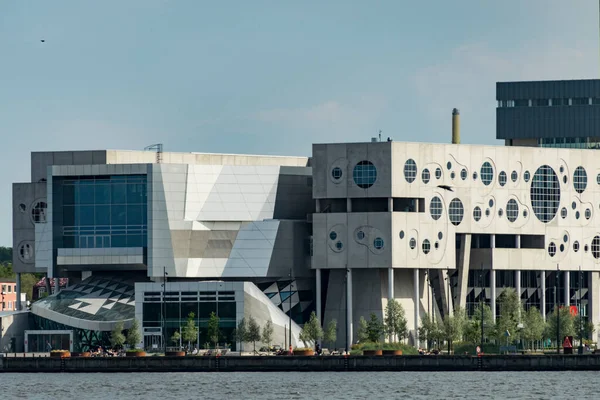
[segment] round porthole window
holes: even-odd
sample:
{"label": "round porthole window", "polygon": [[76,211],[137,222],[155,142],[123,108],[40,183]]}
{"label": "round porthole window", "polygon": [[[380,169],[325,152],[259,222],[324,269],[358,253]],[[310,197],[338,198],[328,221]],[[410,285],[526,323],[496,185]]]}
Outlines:
{"label": "round porthole window", "polygon": [[399,234],[400,239],[404,239],[405,235],[404,231],[402,229]]}
{"label": "round porthole window", "polygon": [[32,244],[28,243],[23,243],[19,245],[18,254],[20,260],[25,263],[28,263],[32,261],[34,253]]}
{"label": "round porthole window", "polygon": [[511,174],[511,178],[512,182],[516,182],[518,178],[518,174],[517,172],[513,170]]}
{"label": "round porthole window", "polygon": [[438,235],[438,239],[441,240],[442,240],[443,236],[442,232],[439,232]]}
{"label": "round porthole window", "polygon": [[373,244],[375,248],[375,249],[380,250],[384,248],[384,240],[380,237],[378,237],[374,240]]}
{"label": "round porthole window", "polygon": [[47,204],[45,201],[37,201],[33,206],[31,209],[31,213],[32,221],[35,223],[44,223],[46,222],[46,218]]}
{"label": "round porthole window", "polygon": [[561,210],[561,216],[564,220],[567,216],[567,211],[566,207],[563,207]]}
{"label": "round porthole window", "polygon": [[463,168],[460,173],[461,177],[462,180],[466,180],[467,178],[467,170]]}
{"label": "round porthole window", "polygon": [[431,217],[435,220],[437,220],[441,217],[442,211],[442,203],[440,198],[436,196],[431,199],[430,204],[430,213]]}
{"label": "round porthole window", "polygon": [[595,236],[592,241],[591,246],[591,248],[592,256],[596,259],[600,258],[600,236]]}
{"label": "round porthole window", "polygon": [[[369,161],[361,161],[353,168],[353,179],[356,185],[364,189],[369,188],[376,182],[377,176],[377,171],[375,166]],[[413,181],[416,176],[416,163],[414,166],[414,175],[411,175],[413,179],[409,181],[409,183]],[[405,166],[405,177],[407,176],[406,165]]]}
{"label": "round porthole window", "polygon": [[523,210],[523,217],[526,218],[527,218],[528,214],[527,210]]}
{"label": "round porthole window", "polygon": [[600,185],[600,173],[598,174],[597,175],[597,184]]}
{"label": "round porthole window", "polygon": [[524,176],[524,178],[525,182],[529,182],[530,178],[530,173],[529,171],[525,171]]}
{"label": "round porthole window", "polygon": [[337,250],[341,250],[343,249],[343,245],[342,242],[338,241],[335,245]]}
{"label": "round porthole window", "polygon": [[556,246],[554,242],[551,242],[548,247],[548,253],[552,258],[556,253]]}
{"label": "round porthole window", "polygon": [[417,174],[417,166],[414,160],[412,159],[408,159],[405,164],[404,167],[404,174],[405,178],[408,183],[412,183],[415,179]]}
{"label": "round porthole window", "polygon": [[453,181],[455,178],[455,173],[453,170],[450,175],[450,177]]}
{"label": "round porthole window", "polygon": [[499,183],[502,187],[506,184],[507,180],[507,176],[505,172],[503,171],[501,171],[498,178]]}
{"label": "round porthole window", "polygon": [[424,254],[428,254],[429,253],[431,249],[430,242],[428,239],[425,239],[422,244],[422,249]]}
{"label": "round porthole window", "polygon": [[568,235],[565,234],[563,237],[563,241],[566,243],[568,240]]}
{"label": "round porthole window", "polygon": [[577,205],[575,201],[573,201],[572,204],[572,209],[575,210],[577,206]]}
{"label": "round porthole window", "polygon": [[437,167],[439,168],[436,168],[435,173],[436,179],[440,180],[442,176],[442,172],[441,168]]}
{"label": "round porthole window", "polygon": [[332,176],[332,178],[335,180],[333,181],[337,181],[341,180],[343,173],[342,169],[339,167],[334,167],[331,172]]}
{"label": "round porthole window", "polygon": [[462,203],[460,199],[456,198],[450,202],[448,213],[450,220],[453,225],[458,226],[462,222],[464,215],[464,208]]}
{"label": "round porthole window", "polygon": [[586,220],[589,220],[591,217],[591,210],[588,208],[586,208],[585,212],[584,216],[585,215]]}
{"label": "round porthole window", "polygon": [[22,203],[20,203],[19,206],[19,210],[21,213],[25,213],[26,211],[26,205]]}
{"label": "round porthole window", "polygon": [[585,190],[587,186],[587,174],[585,170],[582,166],[580,166],[575,169],[573,177],[573,181],[574,189],[579,193],[583,193]]}
{"label": "round porthole window", "polygon": [[565,248],[564,244],[560,244],[559,248],[560,250],[560,252],[564,252]]}
{"label": "round porthole window", "polygon": [[473,172],[472,176],[473,180],[477,180],[478,174],[477,176],[477,172]]}
{"label": "round porthole window", "polygon": [[337,233],[335,231],[331,231],[329,235],[329,236],[332,241],[335,240],[336,240],[337,236]]}
{"label": "round porthole window", "polygon": [[447,162],[447,168],[449,171],[452,167],[452,163],[451,162]]}
{"label": "round porthole window", "polygon": [[429,183],[430,179],[430,173],[428,169],[427,168],[422,171],[422,180],[424,184],[425,184]]}
{"label": "round porthole window", "polygon": [[576,240],[573,244],[573,249],[576,253],[577,252],[579,251],[579,242],[577,241]]}
{"label": "round porthole window", "polygon": [[365,233],[362,231],[358,231],[357,234],[357,239],[359,240],[363,240],[365,236]]}
{"label": "round porthole window", "polygon": [[503,215],[503,211],[501,207],[498,211],[499,218],[500,217],[504,216]]}
{"label": "round porthole window", "polygon": [[559,168],[559,172],[562,173],[564,172],[564,166],[561,165]]}
{"label": "round porthole window", "polygon": [[518,217],[519,213],[519,209],[518,204],[515,199],[510,199],[507,204],[506,209],[506,213],[507,219],[511,222],[515,222]]}
{"label": "round porthole window", "polygon": [[486,217],[489,217],[491,213],[489,208],[487,208],[485,212]]}
{"label": "round porthole window", "polygon": [[439,247],[439,243],[436,241],[434,244],[434,248],[437,250]]}
{"label": "round porthole window", "polygon": [[415,249],[416,245],[416,240],[413,238],[412,237],[409,241],[409,246],[411,249]]}
{"label": "round porthole window", "polygon": [[580,212],[578,211],[576,211],[575,216],[576,219],[579,219],[580,217]]}
{"label": "round porthole window", "polygon": [[486,186],[490,185],[493,179],[494,173],[494,171],[492,165],[487,161],[482,164],[482,165],[480,173],[481,173],[481,180]]}
{"label": "round porthole window", "polygon": [[475,221],[480,221],[482,215],[481,208],[478,206],[476,206],[473,211],[473,217]]}
{"label": "round porthole window", "polygon": [[489,201],[489,207],[493,207],[494,205],[494,201],[495,200],[491,199]]}
{"label": "round porthole window", "polygon": [[556,215],[560,202],[560,187],[557,176],[551,167],[543,164],[536,172],[533,177],[530,190],[530,197],[534,213],[540,221],[546,223],[551,221]]}

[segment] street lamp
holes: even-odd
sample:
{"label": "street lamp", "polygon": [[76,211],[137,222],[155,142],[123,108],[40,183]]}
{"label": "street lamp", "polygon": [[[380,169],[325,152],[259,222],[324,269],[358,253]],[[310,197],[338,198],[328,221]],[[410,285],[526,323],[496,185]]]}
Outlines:
{"label": "street lamp", "polygon": [[579,318],[579,332],[580,340],[578,352],[579,354],[583,354],[583,336],[582,313],[582,275],[581,266],[579,266],[578,282],[579,302],[578,308]]}
{"label": "street lamp", "polygon": [[166,303],[165,299],[166,295],[166,286],[168,273],[166,272],[166,268],[167,267],[163,266],[163,284],[162,282],[163,291],[162,302],[161,306],[162,322],[162,347],[166,353],[166,318]]}
{"label": "street lamp", "polygon": [[289,297],[289,346],[290,350],[289,351],[289,355],[292,355],[292,285],[293,281],[292,272],[292,268],[290,267],[289,273],[290,283],[289,292],[290,290]]}
{"label": "street lamp", "polygon": [[556,278],[555,285],[555,295],[554,293],[555,301],[555,307],[557,315],[556,321],[556,327],[557,349],[557,354],[560,354],[560,331],[559,333],[560,325],[560,309],[559,305],[560,303],[560,299],[558,293],[559,288],[560,272],[559,265],[557,264]]}
{"label": "street lamp", "polygon": [[480,300],[481,324],[481,345],[480,350],[483,351],[484,337],[484,306],[483,302],[484,292],[483,269],[483,264],[482,262],[479,277],[479,282],[481,287]]}

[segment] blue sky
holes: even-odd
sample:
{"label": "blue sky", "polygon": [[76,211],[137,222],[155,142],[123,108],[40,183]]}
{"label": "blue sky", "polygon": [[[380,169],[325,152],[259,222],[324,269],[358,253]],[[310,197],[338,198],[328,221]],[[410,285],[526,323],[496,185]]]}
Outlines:
{"label": "blue sky", "polygon": [[395,140],[445,142],[450,140],[450,117],[453,106],[461,109],[462,140],[466,143],[501,144],[495,140],[495,81],[592,78],[600,76],[598,33],[598,3],[594,0],[487,0],[308,1],[102,0],[32,0],[28,1],[0,1],[0,131],[3,147],[0,176],[0,245],[11,245],[11,182],[29,181],[29,151],[76,149],[141,149],[150,144],[162,142],[166,151],[186,151],[297,155],[310,155],[312,142],[366,141],[380,130]]}

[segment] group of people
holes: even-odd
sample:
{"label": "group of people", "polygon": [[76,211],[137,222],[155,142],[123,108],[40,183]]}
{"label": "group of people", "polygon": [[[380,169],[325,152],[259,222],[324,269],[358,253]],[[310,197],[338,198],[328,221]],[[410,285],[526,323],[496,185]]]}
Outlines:
{"label": "group of people", "polygon": [[95,348],[90,349],[91,355],[93,357],[121,357],[125,356],[125,352],[123,349],[119,350],[106,348],[102,346],[98,346]]}
{"label": "group of people", "polygon": [[420,355],[437,355],[441,352],[437,349],[435,349],[429,350],[431,351],[425,349],[419,348],[418,351]]}

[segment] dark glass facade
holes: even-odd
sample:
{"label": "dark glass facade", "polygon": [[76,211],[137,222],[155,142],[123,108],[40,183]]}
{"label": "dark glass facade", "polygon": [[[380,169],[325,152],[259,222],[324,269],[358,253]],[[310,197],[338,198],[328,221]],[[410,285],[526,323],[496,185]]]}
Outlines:
{"label": "dark glass facade", "polygon": [[94,176],[59,178],[54,180],[55,222],[62,231],[61,244],[57,247],[68,248],[147,247],[147,175],[113,175],[111,176]]}

